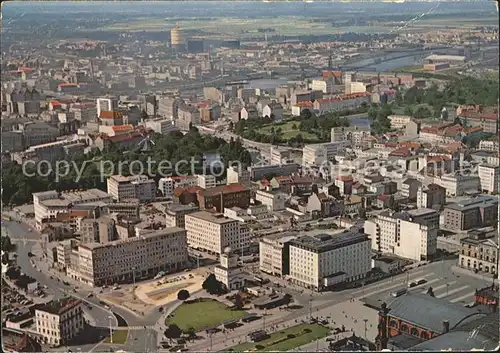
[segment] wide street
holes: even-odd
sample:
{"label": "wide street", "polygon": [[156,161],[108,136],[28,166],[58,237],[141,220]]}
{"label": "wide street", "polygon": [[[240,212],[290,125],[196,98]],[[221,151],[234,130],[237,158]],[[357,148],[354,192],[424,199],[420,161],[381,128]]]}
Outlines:
{"label": "wide street", "polygon": [[[218,334],[211,338],[213,350],[219,350],[230,347],[234,342],[245,341],[247,332],[277,324],[281,328],[295,325],[297,320],[307,319],[309,315],[325,317],[329,316],[336,326],[343,325],[362,336],[366,333],[369,339],[376,331],[376,311],[363,306],[362,299],[367,298],[379,303],[390,300],[389,292],[407,285],[407,281],[412,281],[424,278],[429,282],[414,289],[422,292],[432,285],[437,297],[447,297],[453,302],[468,303],[472,301],[474,290],[491,283],[491,279],[462,270],[458,271],[454,268],[457,260],[446,260],[432,263],[382,281],[359,288],[336,292],[314,293],[298,287],[288,286],[283,291],[293,294],[295,302],[303,308],[287,311],[271,310],[265,321],[261,319],[243,326],[226,335]],[[92,326],[108,328],[111,320],[111,326],[115,327],[119,325],[115,315],[121,316],[130,328],[127,344],[120,346],[137,351],[156,351],[161,332],[165,329],[160,319],[162,315],[156,308],[143,316],[139,316],[121,307],[111,306],[109,311],[95,297],[87,298],[88,293],[96,293],[94,289],[69,280],[65,277],[58,282],[55,271],[50,273],[44,261],[38,261],[42,254],[38,233],[30,230],[27,225],[13,221],[2,221],[3,225],[8,231],[10,237],[17,245],[17,262],[23,272],[35,278],[58,298],[70,294],[85,301],[92,309],[85,308]],[[210,340],[205,338],[188,347],[192,350],[206,350],[210,345]],[[33,252],[37,259],[35,269],[32,265],[28,252]],[[281,284],[279,291],[283,289],[281,280],[272,277],[272,282]],[[63,280],[69,281],[70,285],[64,285]],[[78,285],[77,293],[72,291]],[[366,318],[367,326],[363,326]],[[88,351],[92,348],[84,346]],[[276,286],[270,282],[269,286]]]}

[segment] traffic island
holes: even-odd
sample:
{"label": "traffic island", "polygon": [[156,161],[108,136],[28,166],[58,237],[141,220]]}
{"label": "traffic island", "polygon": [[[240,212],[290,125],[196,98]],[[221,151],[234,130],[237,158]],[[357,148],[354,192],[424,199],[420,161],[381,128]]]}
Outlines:
{"label": "traffic island", "polygon": [[321,339],[330,335],[330,329],[324,326],[317,324],[301,324],[281,331],[276,332],[269,335],[264,339],[257,342],[249,342],[241,344],[228,348],[227,351],[241,352],[250,351],[288,351],[305,345],[311,342]]}
{"label": "traffic island", "polygon": [[[114,330],[111,337],[109,335],[104,342],[104,343],[109,344],[126,344],[128,337],[128,335],[129,331],[127,330],[120,329],[118,330]],[[112,340],[111,342],[111,338],[112,336]]]}

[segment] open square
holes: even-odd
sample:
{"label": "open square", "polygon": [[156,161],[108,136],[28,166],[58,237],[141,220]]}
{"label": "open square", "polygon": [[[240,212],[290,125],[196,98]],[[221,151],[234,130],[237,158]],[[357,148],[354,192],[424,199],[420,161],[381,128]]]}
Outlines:
{"label": "open square", "polygon": [[206,329],[215,327],[220,325],[227,321],[239,319],[245,316],[246,312],[243,310],[233,310],[224,304],[212,299],[201,299],[200,301],[183,304],[176,309],[170,317],[166,319],[166,325],[177,324],[184,332],[190,327],[194,328],[196,332]]}

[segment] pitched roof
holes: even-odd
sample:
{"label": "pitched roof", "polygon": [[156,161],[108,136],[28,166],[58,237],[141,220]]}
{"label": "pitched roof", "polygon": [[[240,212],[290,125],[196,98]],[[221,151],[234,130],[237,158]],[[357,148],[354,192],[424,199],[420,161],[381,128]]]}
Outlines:
{"label": "pitched roof", "polygon": [[244,186],[240,184],[228,184],[230,185],[225,185],[207,189],[200,191],[200,195],[204,196],[204,197],[208,196],[212,196],[223,193],[224,194],[229,193],[233,193],[246,191],[250,191],[250,189],[249,189]]}
{"label": "pitched roof", "polygon": [[443,298],[438,298],[420,293],[410,292],[397,298],[387,306],[390,308],[389,316],[399,318],[404,321],[440,334],[443,328],[442,321],[448,321],[451,330],[459,323],[464,324],[485,315],[479,308],[465,308],[462,304],[452,303]]}

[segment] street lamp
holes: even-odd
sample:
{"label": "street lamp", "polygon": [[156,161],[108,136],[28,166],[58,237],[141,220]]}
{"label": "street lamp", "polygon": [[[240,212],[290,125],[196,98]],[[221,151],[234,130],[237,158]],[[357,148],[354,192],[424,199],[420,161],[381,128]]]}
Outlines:
{"label": "street lamp", "polygon": [[113,342],[113,338],[112,333],[113,335],[111,323],[112,316],[110,314],[108,317],[109,322],[109,326],[110,340],[111,345]]}

